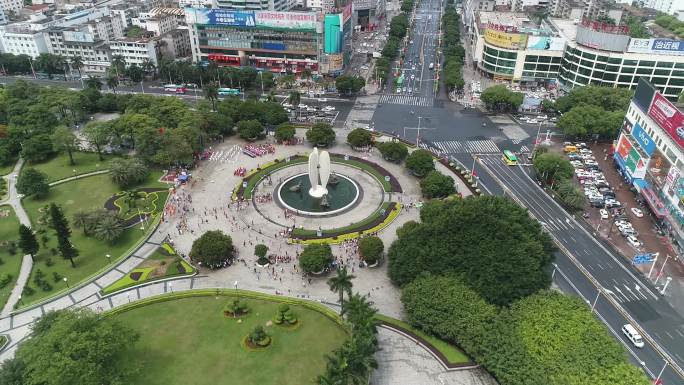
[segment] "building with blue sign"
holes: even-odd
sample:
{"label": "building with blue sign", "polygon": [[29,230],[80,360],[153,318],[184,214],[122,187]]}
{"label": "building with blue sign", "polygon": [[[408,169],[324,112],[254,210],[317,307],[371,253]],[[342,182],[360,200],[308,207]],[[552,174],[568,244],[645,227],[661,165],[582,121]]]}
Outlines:
{"label": "building with blue sign", "polygon": [[680,254],[684,248],[684,112],[670,102],[648,81],[641,79],[638,84],[624,120],[623,126],[614,147],[613,158],[618,169],[627,182],[633,186],[647,204],[649,210],[661,226],[665,229]]}

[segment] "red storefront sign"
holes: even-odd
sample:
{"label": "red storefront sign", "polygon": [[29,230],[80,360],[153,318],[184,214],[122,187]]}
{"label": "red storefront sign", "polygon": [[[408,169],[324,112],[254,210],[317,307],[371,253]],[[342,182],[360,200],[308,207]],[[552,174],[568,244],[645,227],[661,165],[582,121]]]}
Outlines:
{"label": "red storefront sign", "polygon": [[656,92],[648,112],[648,115],[655,120],[658,125],[665,130],[674,141],[682,148],[684,148],[684,115],[670,102],[664,97],[660,93]]}

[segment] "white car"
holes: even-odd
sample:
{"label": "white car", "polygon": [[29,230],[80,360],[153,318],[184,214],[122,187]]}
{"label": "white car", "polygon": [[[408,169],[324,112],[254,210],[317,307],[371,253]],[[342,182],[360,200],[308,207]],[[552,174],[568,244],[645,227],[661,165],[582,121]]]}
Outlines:
{"label": "white car", "polygon": [[627,240],[633,247],[638,248],[642,246],[642,243],[633,235],[628,235],[626,238]]}
{"label": "white car", "polygon": [[601,219],[607,219],[609,218],[609,214],[607,210],[605,209],[600,209],[600,213]]}
{"label": "white car", "polygon": [[412,80],[415,79],[415,75],[412,74],[411,77]]}
{"label": "white car", "polygon": [[643,217],[643,213],[640,209],[633,207],[632,209],[631,207],[631,212],[637,217],[639,218]]}

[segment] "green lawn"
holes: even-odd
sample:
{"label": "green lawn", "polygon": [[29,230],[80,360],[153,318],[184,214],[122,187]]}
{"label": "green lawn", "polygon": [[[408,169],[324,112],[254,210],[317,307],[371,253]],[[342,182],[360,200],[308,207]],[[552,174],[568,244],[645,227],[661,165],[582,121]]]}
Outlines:
{"label": "green lawn", "polygon": [[[46,248],[42,245],[29,281],[29,286],[35,289],[35,293],[23,295],[23,303],[27,305],[49,296],[66,287],[65,282],[55,279],[54,272],[63,277],[67,277],[69,285],[74,285],[105,267],[108,263],[107,254],[111,256],[110,261],[114,262],[133,246],[145,234],[138,226],[126,230],[120,239],[114,244],[108,244],[91,237],[86,237],[81,228],[72,228],[72,242],[81,253],[75,260],[76,268],[72,268],[70,262],[61,258],[56,251],[57,243],[53,231],[49,228],[44,232],[49,238]],[[42,219],[41,208],[53,201],[61,206],[69,221],[76,211],[103,207],[105,201],[111,196],[119,191],[119,187],[112,183],[107,174],[102,174],[72,181],[52,187],[49,194],[45,199],[37,200],[28,197],[22,201],[35,229],[46,228]],[[49,291],[44,291],[36,286],[33,276],[38,268],[45,274],[46,280],[54,287]],[[156,172],[148,181],[139,187],[165,187],[166,185],[155,181],[158,176]],[[167,193],[160,193],[160,199],[165,201]],[[52,266],[48,266],[48,261],[52,261]],[[38,234],[39,241],[42,236]]]}
{"label": "green lawn", "polygon": [[0,289],[0,309],[3,308],[16,282],[20,269],[23,256],[21,251],[18,248],[15,254],[11,256],[7,242],[18,241],[18,232],[19,222],[10,206],[0,206],[0,260],[2,260],[2,264],[0,264],[0,276],[4,276],[4,274],[9,274],[13,277],[10,282]]}
{"label": "green lawn", "polygon": [[0,176],[2,176],[8,174],[12,171],[14,167],[16,162],[11,162],[11,163],[4,165],[0,165]]}
{"label": "green lawn", "polygon": [[[127,357],[131,363],[143,366],[131,385],[204,385],[227,384],[254,385],[299,385],[312,384],[316,377],[324,372],[326,355],[341,345],[348,335],[339,326],[322,314],[299,306],[290,305],[301,323],[297,329],[289,331],[276,326],[266,326],[276,311],[278,303],[263,300],[247,299],[252,312],[240,323],[222,314],[223,306],[232,298],[208,296],[179,299],[144,306],[113,316],[140,334],[140,339]],[[272,346],[262,351],[245,351],[240,342],[256,325],[262,325],[273,339]]]}
{"label": "green lawn", "polygon": [[73,153],[75,165],[70,165],[67,153],[61,154],[43,163],[26,165],[23,167],[32,167],[44,173],[48,176],[48,181],[51,182],[81,174],[107,169],[109,161],[115,158],[114,156],[104,155],[105,161],[100,161],[96,153],[80,152]]}
{"label": "green lawn", "polygon": [[391,325],[394,325],[407,330],[417,335],[441,352],[451,364],[463,364],[472,362],[469,357],[458,348],[442,340],[415,328],[406,322],[379,314],[375,316],[379,320],[384,321]]}
{"label": "green lawn", "polygon": [[0,350],[2,350],[4,348],[8,341],[6,336],[2,335],[0,335]]}

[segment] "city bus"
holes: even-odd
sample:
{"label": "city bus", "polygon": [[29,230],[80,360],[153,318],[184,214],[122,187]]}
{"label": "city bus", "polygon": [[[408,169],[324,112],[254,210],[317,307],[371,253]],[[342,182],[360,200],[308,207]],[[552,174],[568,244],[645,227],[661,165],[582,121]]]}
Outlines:
{"label": "city bus", "polygon": [[518,161],[517,157],[510,151],[508,150],[504,150],[503,153],[503,159],[506,163],[507,165],[512,166],[517,165]]}
{"label": "city bus", "polygon": [[227,88],[218,88],[218,95],[221,96],[238,96],[240,95],[240,91],[239,89]]}

